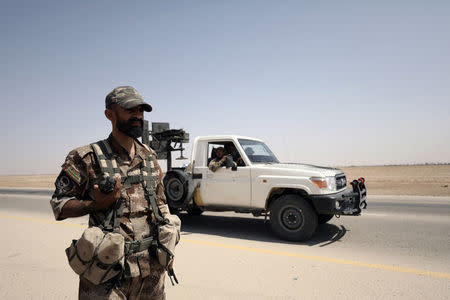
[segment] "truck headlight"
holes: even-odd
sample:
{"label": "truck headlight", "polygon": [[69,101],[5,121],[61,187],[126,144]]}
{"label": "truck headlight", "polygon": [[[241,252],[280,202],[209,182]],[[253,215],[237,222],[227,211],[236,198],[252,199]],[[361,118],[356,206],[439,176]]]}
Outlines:
{"label": "truck headlight", "polygon": [[336,178],[333,176],[330,176],[326,177],[311,177],[310,180],[320,189],[331,191],[336,191]]}

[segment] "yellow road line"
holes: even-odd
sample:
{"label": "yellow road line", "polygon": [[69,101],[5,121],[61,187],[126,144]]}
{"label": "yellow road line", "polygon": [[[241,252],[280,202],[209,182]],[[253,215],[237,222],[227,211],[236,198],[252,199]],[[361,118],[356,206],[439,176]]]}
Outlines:
{"label": "yellow road line", "polygon": [[239,246],[228,244],[217,243],[205,241],[188,239],[184,238],[183,237],[182,241],[194,244],[210,246],[231,249],[249,252],[258,253],[268,254],[272,255],[290,257],[299,258],[324,262],[327,262],[344,265],[349,265],[368,268],[375,269],[385,270],[403,273],[409,273],[411,274],[450,279],[450,273],[434,272],[426,270],[398,267],[394,266],[370,263],[348,260],[325,257],[308,255],[297,253],[270,250],[258,248]]}
{"label": "yellow road line", "polygon": [[[296,253],[249,247],[205,241],[186,238],[183,237],[181,241],[193,244],[221,248],[230,249],[248,252],[266,254],[278,256],[290,257],[331,263],[343,265],[348,265],[366,268],[390,271],[401,273],[406,273],[431,277],[450,279],[450,273],[436,272],[425,270],[399,267],[395,266],[370,263],[356,261],[325,257],[309,255],[298,253]],[[57,225],[86,228],[86,225],[35,218],[1,214],[0,212],[0,218],[4,218],[25,221]]]}

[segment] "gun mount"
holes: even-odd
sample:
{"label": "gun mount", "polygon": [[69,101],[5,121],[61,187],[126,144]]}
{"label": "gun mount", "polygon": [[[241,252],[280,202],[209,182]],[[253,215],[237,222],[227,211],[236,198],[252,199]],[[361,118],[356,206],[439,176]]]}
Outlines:
{"label": "gun mount", "polygon": [[144,128],[142,138],[142,142],[152,148],[157,154],[159,159],[167,159],[167,171],[172,170],[172,158],[171,153],[175,151],[180,151],[180,157],[177,158],[177,160],[181,160],[188,159],[183,156],[183,152],[186,148],[183,148],[183,143],[189,143],[189,134],[182,129],[170,129],[169,123],[160,123],[156,122],[152,123],[152,129],[153,130],[149,131],[149,122],[146,120],[144,120]]}

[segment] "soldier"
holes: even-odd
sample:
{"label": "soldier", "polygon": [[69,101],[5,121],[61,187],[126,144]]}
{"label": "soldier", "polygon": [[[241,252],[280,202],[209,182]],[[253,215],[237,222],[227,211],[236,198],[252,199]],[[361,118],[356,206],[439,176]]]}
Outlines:
{"label": "soldier", "polygon": [[[211,171],[215,172],[221,167],[225,165],[226,165],[228,169],[232,164],[235,168],[237,165],[234,161],[233,163],[232,157],[228,155],[224,155],[224,149],[223,147],[219,147],[215,149],[216,157],[210,161],[210,162],[208,166]],[[227,159],[229,160],[230,164],[231,165],[227,165]]]}
{"label": "soldier", "polygon": [[245,166],[245,164],[243,160],[235,146],[232,142],[230,142],[225,144],[225,155],[231,155],[233,159],[233,160],[237,165],[238,166]]}
{"label": "soldier", "polygon": [[[113,89],[106,97],[105,102],[106,106],[105,115],[112,123],[112,132],[105,141],[117,163],[117,171],[121,175],[115,177],[115,186],[112,192],[105,194],[99,188],[99,182],[102,178],[101,168],[91,145],[79,147],[69,153],[63,165],[62,170],[55,183],[56,189],[50,201],[56,220],[62,220],[66,218],[77,217],[89,214],[89,226],[99,226],[106,219],[106,211],[117,203],[121,203],[122,211],[118,231],[124,238],[126,242],[139,241],[154,234],[154,226],[155,218],[152,207],[146,199],[145,193],[148,188],[144,188],[142,181],[127,182],[124,178],[138,178],[142,171],[147,160],[150,164],[150,170],[156,181],[152,188],[156,196],[156,203],[163,218],[170,214],[167,204],[162,183],[162,171],[157,161],[155,152],[151,149],[136,139],[142,135],[143,129],[143,111],[151,112],[152,108],[132,86],[123,86]],[[96,285],[80,276],[79,291],[79,299],[165,299],[164,285],[165,275],[165,268],[146,249],[126,256],[123,276],[107,283]],[[173,260],[168,268],[172,269]]]}

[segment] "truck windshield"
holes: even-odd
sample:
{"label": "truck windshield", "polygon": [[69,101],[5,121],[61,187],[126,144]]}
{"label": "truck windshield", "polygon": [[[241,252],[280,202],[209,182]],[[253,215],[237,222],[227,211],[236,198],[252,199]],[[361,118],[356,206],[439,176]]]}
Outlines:
{"label": "truck windshield", "polygon": [[275,156],[272,152],[264,143],[257,141],[245,139],[237,139],[248,157],[252,163],[279,163],[278,159]]}

